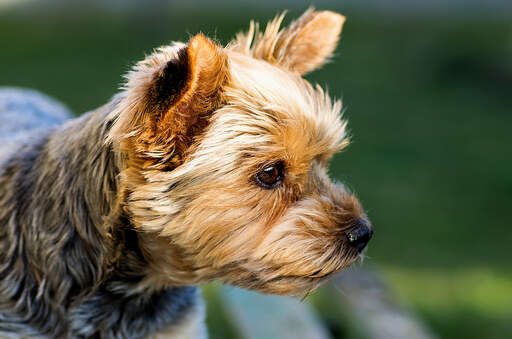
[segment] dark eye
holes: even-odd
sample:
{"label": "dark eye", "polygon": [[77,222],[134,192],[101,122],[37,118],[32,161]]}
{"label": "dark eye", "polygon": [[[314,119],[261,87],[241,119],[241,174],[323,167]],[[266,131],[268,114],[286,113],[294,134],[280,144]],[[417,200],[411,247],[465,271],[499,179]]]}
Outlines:
{"label": "dark eye", "polygon": [[270,189],[275,187],[281,183],[283,179],[283,169],[284,167],[282,163],[277,163],[268,166],[256,174],[255,179],[258,185],[264,188]]}

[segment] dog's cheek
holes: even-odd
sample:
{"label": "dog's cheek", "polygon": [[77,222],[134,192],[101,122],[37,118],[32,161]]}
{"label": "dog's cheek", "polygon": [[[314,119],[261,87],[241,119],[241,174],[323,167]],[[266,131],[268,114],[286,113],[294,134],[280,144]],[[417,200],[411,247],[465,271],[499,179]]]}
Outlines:
{"label": "dog's cheek", "polygon": [[218,268],[227,266],[234,268],[242,262],[247,262],[249,257],[271,229],[269,222],[275,212],[278,202],[271,193],[257,188],[244,186],[227,189],[219,185],[217,189],[211,187],[207,190],[193,190],[201,193],[188,200],[187,205],[183,207],[178,215],[165,226],[161,232],[162,235],[171,237],[189,250],[202,265],[210,265]]}

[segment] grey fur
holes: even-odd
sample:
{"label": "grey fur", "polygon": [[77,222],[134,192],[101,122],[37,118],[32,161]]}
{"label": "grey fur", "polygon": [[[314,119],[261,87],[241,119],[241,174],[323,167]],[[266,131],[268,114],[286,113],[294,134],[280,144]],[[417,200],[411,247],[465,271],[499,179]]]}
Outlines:
{"label": "grey fur", "polygon": [[72,116],[70,111],[60,103],[42,94],[32,90],[4,87],[0,87],[0,162],[21,144],[29,139],[53,126],[59,125]]}
{"label": "grey fur", "polygon": [[118,188],[119,155],[104,144],[105,136],[111,124],[106,117],[117,99],[97,110],[60,125],[70,117],[69,111],[55,101],[36,92],[16,89],[0,89],[0,336],[16,337],[63,338],[143,338],[169,325],[178,323],[197,303],[199,296],[196,286],[154,291],[135,288],[146,273],[146,263],[138,248],[138,235],[123,215],[112,211]]}

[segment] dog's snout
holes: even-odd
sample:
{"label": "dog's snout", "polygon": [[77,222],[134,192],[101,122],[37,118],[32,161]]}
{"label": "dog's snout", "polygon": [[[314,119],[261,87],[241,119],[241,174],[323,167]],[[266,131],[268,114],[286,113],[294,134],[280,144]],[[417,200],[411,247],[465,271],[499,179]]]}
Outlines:
{"label": "dog's snout", "polygon": [[350,245],[354,247],[359,253],[364,249],[371,238],[373,234],[373,228],[371,224],[367,220],[363,219],[358,219],[347,233],[347,238]]}

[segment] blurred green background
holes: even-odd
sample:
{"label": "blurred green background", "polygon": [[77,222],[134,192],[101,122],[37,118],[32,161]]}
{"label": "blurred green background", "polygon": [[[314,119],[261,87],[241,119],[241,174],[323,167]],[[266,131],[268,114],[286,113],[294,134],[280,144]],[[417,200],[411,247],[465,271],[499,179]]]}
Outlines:
{"label": "blurred green background", "polygon": [[[491,1],[489,6],[470,0],[468,5],[460,1],[434,2],[429,8],[422,8],[419,1],[357,2],[317,1],[316,8],[340,11],[348,17],[334,61],[307,78],[327,86],[332,96],[342,97],[353,140],[352,146],[334,159],[331,174],[347,184],[359,195],[375,227],[376,232],[364,261],[382,274],[396,296],[442,338],[503,338],[512,336],[512,270],[511,261],[512,225],[511,221],[512,187],[512,6],[500,1]],[[78,114],[102,105],[119,89],[123,75],[132,64],[156,47],[174,40],[187,40],[190,35],[201,31],[225,44],[237,31],[247,29],[250,18],[265,22],[282,10],[289,9],[288,20],[298,16],[311,3],[262,1],[256,4],[246,1],[195,2],[149,1],[143,2],[101,1],[24,1],[0,0],[0,84],[35,88],[62,101]],[[329,296],[329,290],[321,289],[310,298],[335,336],[341,338],[354,337],[346,328],[347,319]],[[227,325],[213,285],[205,288],[209,309],[208,318],[212,338],[237,337]]]}

